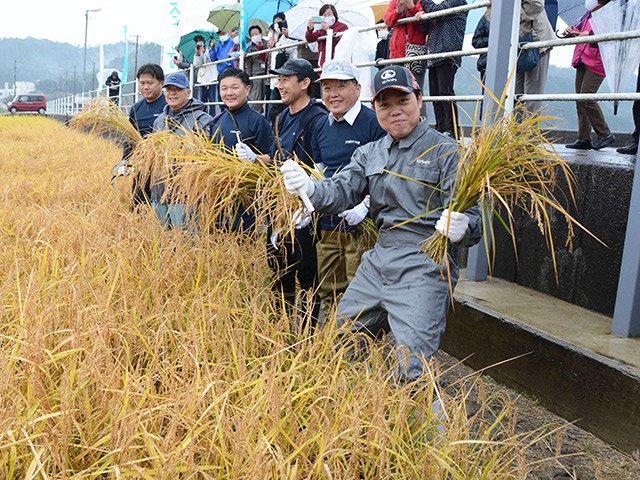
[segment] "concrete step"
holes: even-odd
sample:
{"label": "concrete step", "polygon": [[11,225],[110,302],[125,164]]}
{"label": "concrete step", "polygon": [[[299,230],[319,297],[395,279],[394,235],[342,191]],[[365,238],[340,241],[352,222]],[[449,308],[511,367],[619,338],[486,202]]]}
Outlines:
{"label": "concrete step", "polygon": [[465,363],[476,370],[490,367],[486,373],[500,382],[534,397],[545,407],[606,441],[630,453],[640,451],[640,338],[626,339],[610,334],[611,318],[571,304],[545,294],[496,278],[486,282],[459,282],[455,292],[455,307],[450,314],[446,331],[442,341],[442,349],[455,357],[466,359]]}

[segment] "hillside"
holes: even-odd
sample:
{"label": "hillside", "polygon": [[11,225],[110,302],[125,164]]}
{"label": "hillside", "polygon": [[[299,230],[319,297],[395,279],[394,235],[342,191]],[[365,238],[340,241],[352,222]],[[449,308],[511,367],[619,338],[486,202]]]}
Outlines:
{"label": "hillside", "polygon": [[[14,60],[16,61],[17,81],[27,81],[36,83],[38,90],[56,97],[65,91],[72,92],[74,68],[76,69],[76,91],[80,91],[82,87],[83,54],[85,50],[80,46],[29,37],[24,39],[10,38],[0,39],[0,56],[3,60],[0,64],[0,87],[6,82],[13,83],[14,73]],[[122,70],[124,44],[122,42],[115,44],[104,45],[105,67]],[[138,45],[138,65],[148,62],[159,62],[161,53],[160,46],[156,44],[147,43]],[[87,52],[87,86],[92,84],[92,73],[94,65],[99,69],[99,47],[88,47]],[[135,44],[129,43],[129,79],[134,79],[135,49]]]}

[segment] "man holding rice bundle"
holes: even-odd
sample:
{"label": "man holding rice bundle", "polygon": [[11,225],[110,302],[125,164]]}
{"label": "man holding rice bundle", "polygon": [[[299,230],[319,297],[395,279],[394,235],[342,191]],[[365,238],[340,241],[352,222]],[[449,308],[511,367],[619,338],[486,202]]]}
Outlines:
{"label": "man holding rice bundle", "polygon": [[[155,121],[153,127],[153,131],[170,131],[180,136],[187,131],[204,131],[207,135],[211,136],[211,125],[213,118],[208,114],[206,105],[199,100],[191,98],[191,90],[189,81],[184,74],[179,72],[168,75],[165,79],[164,86],[166,105],[162,113]],[[165,183],[161,181],[151,185],[151,203],[156,215],[163,223],[166,228],[186,229],[191,217],[184,204],[172,203],[170,199],[163,198],[165,194]]]}
{"label": "man holding rice bundle", "polygon": [[[283,102],[286,107],[278,116],[275,123],[275,141],[268,156],[262,156],[261,160],[267,162],[273,160],[281,162],[294,156],[309,166],[313,167],[311,140],[314,131],[319,123],[327,114],[326,108],[310,96],[309,92],[312,82],[318,78],[311,64],[305,59],[288,59],[281,68],[270,70],[271,73],[278,75],[278,89]],[[291,242],[288,237],[280,239],[280,243],[271,235],[267,247],[270,258],[270,265],[278,276],[274,287],[283,297],[290,312],[294,310],[296,298],[296,278],[302,291],[313,295],[313,304],[306,308],[305,304],[302,308],[311,311],[311,327],[317,323],[320,307],[320,300],[316,292],[318,284],[315,244],[316,239],[314,229],[308,215],[302,216],[296,226],[295,241]]]}
{"label": "man holding rice bundle", "polygon": [[452,139],[432,129],[420,117],[421,91],[412,74],[403,66],[390,66],[377,72],[372,87],[373,104],[378,121],[387,134],[381,139],[358,148],[354,153],[348,166],[327,180],[312,180],[296,162],[287,161],[281,168],[287,190],[292,193],[304,190],[317,210],[324,213],[340,213],[370,195],[370,213],[380,233],[374,248],[365,253],[355,276],[338,305],[339,322],[343,323],[348,319],[356,320],[351,329],[375,335],[390,329],[394,335],[401,368],[400,379],[411,381],[423,375],[422,360],[437,354],[450,302],[450,283],[441,273],[441,266],[421,251],[420,243],[428,238],[437,230],[449,238],[450,280],[454,286],[459,276],[456,260],[458,246],[469,246],[477,243],[481,236],[481,215],[476,207],[464,212],[448,212],[459,159],[458,149]]}
{"label": "man holding rice bundle", "polygon": [[[214,118],[212,126],[214,141],[221,142],[230,150],[235,150],[238,157],[247,161],[254,162],[258,155],[269,151],[273,142],[273,136],[269,122],[259,113],[249,105],[248,100],[252,86],[248,73],[232,67],[225,70],[219,77],[219,89],[221,97],[226,109]],[[228,226],[233,231],[248,231],[254,228],[255,222],[255,216],[251,213],[245,211],[242,205],[238,204],[234,217]],[[225,221],[218,221],[220,227],[225,227]]]}
{"label": "man holding rice bundle", "polygon": [[[312,147],[313,159],[317,167],[328,179],[347,165],[354,151],[359,147],[383,137],[386,133],[380,126],[373,111],[359,101],[361,87],[358,80],[358,69],[346,60],[336,59],[325,62],[319,81],[322,85],[323,100],[330,113],[320,121],[312,136]],[[356,226],[366,218],[369,208],[369,200],[368,195],[362,202],[336,215],[322,215],[319,219],[319,239],[316,246],[318,260],[319,292],[325,310],[332,304],[337,296],[342,294],[354,277],[363,251]]]}
{"label": "man holding rice bundle", "polygon": [[[140,67],[136,73],[137,83],[143,99],[135,103],[130,109],[129,118],[130,123],[139,131],[143,138],[152,132],[154,122],[164,109],[167,104],[162,91],[164,80],[164,72],[160,65],[154,64],[145,64]],[[137,173],[133,180],[132,193],[134,207],[149,202],[150,194],[150,186],[147,181],[144,185],[140,185],[140,177]],[[112,176],[126,176],[130,170],[129,160],[135,145],[128,141],[124,146],[122,161],[112,169]]]}

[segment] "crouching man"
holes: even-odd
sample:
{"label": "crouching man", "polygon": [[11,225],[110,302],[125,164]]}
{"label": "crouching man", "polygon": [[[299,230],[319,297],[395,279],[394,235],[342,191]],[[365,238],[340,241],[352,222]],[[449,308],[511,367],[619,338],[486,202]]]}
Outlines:
{"label": "crouching man", "polygon": [[457,246],[469,246],[479,242],[481,234],[481,217],[477,207],[464,212],[448,212],[459,156],[457,147],[450,138],[430,128],[426,120],[420,120],[421,92],[412,74],[405,67],[391,66],[378,71],[373,82],[373,103],[378,122],[388,135],[356,149],[347,166],[329,179],[313,180],[294,161],[287,161],[281,167],[286,187],[292,194],[303,188],[317,210],[324,213],[339,213],[363,201],[366,195],[370,194],[370,214],[380,232],[375,247],[364,254],[355,276],[338,305],[338,322],[354,319],[353,330],[375,335],[389,329],[393,332],[401,370],[399,376],[401,381],[412,381],[423,375],[422,360],[428,359],[437,353],[450,302],[449,281],[441,275],[440,265],[420,251],[420,244],[437,230],[450,239],[451,281],[455,284],[458,278]]}

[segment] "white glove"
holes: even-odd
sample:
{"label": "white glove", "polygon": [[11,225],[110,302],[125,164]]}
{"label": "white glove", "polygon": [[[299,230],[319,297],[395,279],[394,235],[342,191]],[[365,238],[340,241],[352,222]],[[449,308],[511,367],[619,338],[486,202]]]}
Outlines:
{"label": "white glove", "polygon": [[464,238],[469,224],[469,217],[463,213],[452,211],[445,209],[436,224],[435,229],[443,235],[447,236],[453,243],[458,243]]}
{"label": "white glove", "polygon": [[307,193],[307,195],[312,195],[315,187],[309,175],[293,160],[286,160],[280,168],[284,178],[284,183],[285,187],[289,193],[300,196],[299,189]]}
{"label": "white glove", "polygon": [[242,142],[238,142],[235,146],[235,150],[238,158],[252,163],[255,162],[257,156],[249,146]]}
{"label": "white glove", "polygon": [[125,176],[129,173],[129,167],[124,163],[119,163],[113,167],[111,171],[111,175],[114,177],[121,176]]}
{"label": "white glove", "polygon": [[307,227],[311,223],[312,217],[305,208],[300,208],[294,213],[293,218],[295,222],[295,229],[302,229]]}
{"label": "white glove", "polygon": [[348,225],[353,226],[357,225],[363,221],[367,214],[369,210],[369,195],[367,195],[363,201],[351,209],[345,210],[337,216],[344,218]]}

